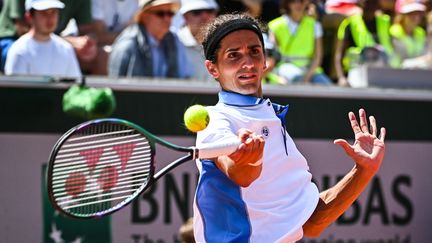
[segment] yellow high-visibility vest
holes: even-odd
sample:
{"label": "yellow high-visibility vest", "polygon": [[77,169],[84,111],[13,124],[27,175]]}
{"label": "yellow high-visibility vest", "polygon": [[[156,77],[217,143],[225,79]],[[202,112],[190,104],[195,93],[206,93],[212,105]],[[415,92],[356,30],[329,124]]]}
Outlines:
{"label": "yellow high-visibility vest", "polygon": [[[315,49],[315,28],[316,20],[311,17],[307,16],[303,17],[297,29],[296,33],[292,35],[289,29],[289,27],[284,16],[281,16],[269,22],[268,26],[275,36],[276,40],[278,44],[279,50],[284,58],[289,60],[289,62],[299,67],[305,67],[309,66],[314,55]],[[316,72],[322,72],[322,68],[318,67]]]}
{"label": "yellow high-visibility vest", "polygon": [[407,35],[403,28],[400,24],[395,24],[390,27],[390,34],[392,37],[401,41],[406,49],[408,57],[410,58],[417,57],[423,54],[426,46],[426,33],[424,29],[422,27],[418,26],[414,28],[412,37]]}
{"label": "yellow high-visibility vest", "polygon": [[[362,50],[367,47],[375,47],[377,44],[372,35],[367,28],[365,23],[361,15],[353,15],[343,20],[338,29],[337,35],[339,40],[343,40],[347,26],[350,26],[352,36],[354,41],[355,47],[350,47],[346,52],[343,58],[343,65],[345,70],[347,71],[352,68],[353,64],[358,63],[359,58]],[[377,32],[378,39],[379,43],[384,49],[389,58],[390,64],[392,67],[396,63],[394,55],[394,50],[392,45],[390,36],[389,31],[391,23],[391,20],[389,16],[384,14],[376,16]]]}

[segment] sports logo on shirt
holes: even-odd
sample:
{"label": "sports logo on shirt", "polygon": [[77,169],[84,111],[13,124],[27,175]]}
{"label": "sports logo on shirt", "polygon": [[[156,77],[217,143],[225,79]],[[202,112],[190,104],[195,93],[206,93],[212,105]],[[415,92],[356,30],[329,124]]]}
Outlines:
{"label": "sports logo on shirt", "polygon": [[263,128],[262,126],[261,133],[264,138],[268,138],[269,136],[270,131],[268,127],[264,126]]}

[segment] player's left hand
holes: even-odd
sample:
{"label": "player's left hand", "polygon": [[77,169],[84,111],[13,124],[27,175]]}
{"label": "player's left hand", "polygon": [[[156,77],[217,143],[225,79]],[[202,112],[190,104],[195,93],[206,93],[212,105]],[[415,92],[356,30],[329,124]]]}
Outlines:
{"label": "player's left hand", "polygon": [[369,116],[369,127],[367,119],[365,109],[359,109],[359,116],[360,126],[355,115],[353,112],[349,112],[348,116],[355,136],[355,141],[353,145],[350,145],[345,139],[336,139],[333,143],[340,145],[351,158],[356,162],[357,166],[365,169],[374,174],[377,172],[381,165],[385,152],[385,143],[384,143],[386,132],[385,128],[380,128],[380,133],[378,138],[377,131],[376,121],[373,116]]}

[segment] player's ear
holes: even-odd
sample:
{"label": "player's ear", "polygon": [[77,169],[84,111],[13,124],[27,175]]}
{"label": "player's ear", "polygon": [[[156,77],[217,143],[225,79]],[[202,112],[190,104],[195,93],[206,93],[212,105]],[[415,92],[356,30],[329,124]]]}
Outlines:
{"label": "player's ear", "polygon": [[24,17],[25,21],[29,24],[33,23],[32,22],[33,17],[31,12],[30,11],[26,11],[24,15]]}
{"label": "player's ear", "polygon": [[205,65],[209,73],[214,79],[218,79],[220,75],[219,71],[216,65],[216,64],[209,60],[205,60]]}

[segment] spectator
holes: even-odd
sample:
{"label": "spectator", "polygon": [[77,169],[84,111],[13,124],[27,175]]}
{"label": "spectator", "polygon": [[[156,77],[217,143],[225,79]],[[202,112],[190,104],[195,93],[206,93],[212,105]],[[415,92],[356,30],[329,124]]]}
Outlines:
{"label": "spectator", "polygon": [[379,2],[375,0],[364,0],[360,3],[363,10],[364,10],[362,15],[353,15],[343,20],[339,27],[337,35],[338,38],[336,46],[335,57],[335,67],[338,79],[338,84],[342,86],[347,86],[349,85],[346,74],[350,69],[361,63],[361,54],[363,50],[369,50],[374,49],[379,52],[379,56],[386,55],[389,59],[390,62],[394,62],[394,53],[389,32],[391,21],[390,16],[381,13]]}
{"label": "spectator", "polygon": [[98,29],[98,44],[111,45],[120,32],[132,23],[132,19],[135,14],[139,9],[137,0],[92,0],[92,4],[91,7],[93,20],[97,23]]}
{"label": "spectator", "polygon": [[8,75],[36,75],[68,77],[77,77],[81,76],[79,65],[72,47],[69,43],[53,33],[57,27],[59,14],[59,9],[63,8],[64,4],[57,0],[26,0],[25,5],[26,11],[25,16],[31,24],[31,28],[29,32],[20,37],[11,47],[6,61],[5,72]]}
{"label": "spectator", "polygon": [[123,30],[132,22],[133,17],[138,9],[138,0],[92,0],[92,16],[97,29],[95,34],[98,46],[98,64],[100,72],[98,74],[106,75],[109,55],[112,49],[112,45],[115,39],[120,33]]}
{"label": "spectator", "polygon": [[7,53],[10,47],[14,41],[24,34],[29,30],[29,26],[26,22],[24,18],[24,0],[3,0],[2,8],[0,14],[0,46],[1,54],[0,71],[3,72],[6,61]]}
{"label": "spectator", "polygon": [[[106,68],[106,64],[104,65],[100,60],[104,58],[102,53],[98,52],[98,48],[97,41],[94,36],[97,31],[97,24],[93,21],[91,13],[91,4],[90,0],[61,0],[66,6],[60,11],[60,17],[59,24],[55,33],[63,36],[64,39],[71,43],[77,55],[80,65],[82,71],[87,74],[103,75],[107,73]],[[67,33],[67,28],[72,23],[76,23],[77,33],[71,34]]]}
{"label": "spectator", "polygon": [[267,33],[263,33],[263,37],[265,49],[266,64],[266,68],[264,72],[264,77],[262,81],[263,83],[268,84],[273,84],[284,85],[288,84],[288,81],[283,77],[279,75],[276,66],[279,61],[280,61],[281,57],[280,53],[272,38],[271,39]]}
{"label": "spectator", "polygon": [[282,62],[279,66],[279,74],[290,82],[297,83],[301,82],[306,83],[310,83],[322,85],[331,85],[332,81],[324,74],[322,68],[320,67],[322,58],[322,38],[323,32],[320,23],[313,18],[306,15],[306,9],[309,3],[309,0],[281,0],[281,6],[282,16],[270,21],[269,26],[271,32],[275,37],[276,43],[283,57]]}
{"label": "spectator", "polygon": [[412,0],[398,0],[397,3],[398,8],[395,10],[398,14],[395,19],[395,23],[391,26],[390,31],[391,36],[396,55],[400,58],[400,63],[403,67],[404,60],[408,60],[422,56],[426,54],[426,32],[420,25],[426,9],[425,5],[419,2]]}
{"label": "spectator", "polygon": [[216,18],[219,7],[214,0],[183,0],[182,5],[179,12],[183,15],[186,22],[185,26],[178,31],[177,34],[180,40],[186,48],[186,53],[190,62],[194,64],[192,78],[203,81],[214,81],[213,77],[208,72],[204,64],[205,59],[199,36],[202,25],[203,26]]}
{"label": "spectator", "polygon": [[172,18],[179,7],[179,2],[175,0],[140,0],[139,5],[140,9],[134,18],[136,23],[126,28],[119,36],[113,44],[113,49],[110,55],[109,62],[109,76],[125,76],[129,77],[136,76],[159,77],[180,78],[187,78],[191,77],[191,73],[190,66],[187,60],[185,48],[176,35],[169,30]]}

